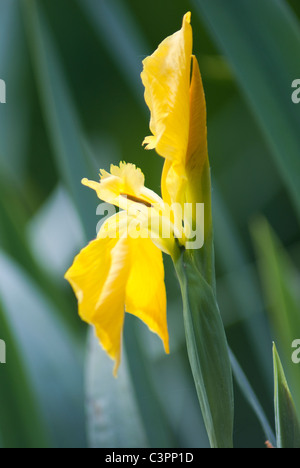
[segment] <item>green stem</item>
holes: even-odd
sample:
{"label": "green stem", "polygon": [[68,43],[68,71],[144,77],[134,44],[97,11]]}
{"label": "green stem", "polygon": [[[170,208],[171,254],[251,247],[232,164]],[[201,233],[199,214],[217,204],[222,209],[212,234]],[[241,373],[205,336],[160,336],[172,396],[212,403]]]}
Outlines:
{"label": "green stem", "polygon": [[226,337],[213,287],[209,285],[197,267],[192,254],[182,249],[180,255],[173,259],[181,289],[183,301],[183,309],[187,346],[188,354],[197,392],[200,405],[210,442],[212,448],[233,448],[233,393],[232,374]]}

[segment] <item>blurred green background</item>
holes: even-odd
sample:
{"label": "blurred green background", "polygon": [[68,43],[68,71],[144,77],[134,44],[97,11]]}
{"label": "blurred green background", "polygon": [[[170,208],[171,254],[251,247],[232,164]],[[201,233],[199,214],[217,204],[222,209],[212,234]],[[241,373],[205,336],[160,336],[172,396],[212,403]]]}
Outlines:
{"label": "blurred green background", "polygon": [[137,164],[145,172],[147,185],[159,193],[162,158],[141,148],[142,139],[149,134],[149,113],[144,101],[140,75],[143,58],[152,53],[164,38],[179,29],[184,12],[191,10],[195,53],[199,61],[207,100],[209,149],[213,182],[213,202],[219,303],[230,345],[248,381],[246,386],[240,369],[235,369],[239,384],[235,384],[235,447],[263,447],[268,435],[266,418],[274,428],[272,340],[276,341],[299,412],[300,408],[300,365],[291,363],[292,341],[300,338],[299,270],[300,266],[300,105],[291,103],[292,81],[300,77],[300,3],[296,0],[171,0],[144,2],[137,0],[0,0],[0,77],[7,85],[7,104],[0,104],[0,338],[6,342],[7,363],[0,366],[0,447],[208,447],[186,352],[179,288],[169,259],[165,257],[171,354],[165,357],[160,341],[135,318],[126,316],[124,355],[119,378],[112,378],[112,364],[95,341],[93,334],[78,318],[76,300],[63,276],[74,256],[96,233],[98,202],[94,194],[79,183],[82,177],[97,178],[98,170],[123,160]]}

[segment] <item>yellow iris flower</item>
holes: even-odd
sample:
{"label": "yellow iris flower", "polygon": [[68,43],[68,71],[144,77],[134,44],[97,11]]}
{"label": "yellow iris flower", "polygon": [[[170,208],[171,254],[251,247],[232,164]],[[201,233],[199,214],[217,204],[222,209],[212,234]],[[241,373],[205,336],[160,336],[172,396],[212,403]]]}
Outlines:
{"label": "yellow iris flower", "polygon": [[100,170],[100,182],[82,180],[83,184],[95,190],[101,200],[119,207],[122,211],[108,219],[101,228],[97,238],[82,250],[65,276],[73,288],[79,302],[79,314],[83,320],[93,325],[102,346],[115,363],[114,373],[116,374],[120,362],[125,311],[138,317],[163,340],[165,351],[169,353],[169,342],[166,312],[166,297],[162,251],[174,256],[179,244],[184,246],[194,219],[183,218],[181,210],[173,207],[183,207],[185,203],[202,202],[199,187],[202,172],[208,164],[206,136],[206,109],[203,88],[197,60],[192,54],[192,42],[191,13],[184,15],[182,29],[163,41],[155,52],[143,61],[144,68],[141,76],[145,89],[145,99],[151,113],[150,129],[153,134],[144,140],[147,149],[155,149],[165,160],[162,176],[162,197],[145,187],[143,172],[133,165],[121,162],[119,166],[111,166],[110,173]]}

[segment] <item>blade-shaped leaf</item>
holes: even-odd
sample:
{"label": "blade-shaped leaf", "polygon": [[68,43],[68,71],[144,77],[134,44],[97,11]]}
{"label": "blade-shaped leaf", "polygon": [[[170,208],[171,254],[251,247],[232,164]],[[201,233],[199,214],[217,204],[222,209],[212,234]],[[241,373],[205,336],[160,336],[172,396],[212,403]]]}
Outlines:
{"label": "blade-shaped leaf", "polygon": [[300,448],[300,424],[297,415],[293,399],[288,386],[284,372],[275,344],[273,346],[274,374],[274,384],[275,394],[274,398],[275,406],[276,435],[277,439],[277,448]]}
{"label": "blade-shaped leaf", "polygon": [[[26,235],[26,225],[28,214],[19,193],[0,175],[0,244],[1,248],[24,268],[34,281],[42,289],[44,293],[53,304],[56,310],[59,310],[59,314],[65,318],[68,323],[74,330],[78,330],[77,321],[75,322],[73,314],[70,305],[65,296],[57,279],[50,276],[47,270],[47,264],[40,265],[34,256],[28,239]],[[54,237],[51,242],[55,242]]]}
{"label": "blade-shaped leaf", "polygon": [[204,20],[220,49],[226,56],[233,70],[239,86],[244,93],[252,110],[253,111],[269,145],[280,172],[292,197],[299,214],[300,210],[300,139],[299,135],[300,115],[297,107],[292,101],[291,96],[293,91],[291,87],[293,80],[298,77],[299,71],[298,62],[295,58],[295,51],[300,49],[300,28],[296,18],[287,3],[280,0],[239,0],[215,1],[199,0],[192,0],[194,5]]}
{"label": "blade-shaped leaf", "polygon": [[300,408],[300,397],[299,393],[300,383],[299,369],[292,361],[291,357],[292,353],[292,342],[300,337],[300,325],[299,304],[298,287],[299,275],[289,257],[276,237],[267,221],[263,218],[258,218],[252,225],[252,233],[255,245],[257,251],[264,294],[266,299],[267,308],[271,322],[282,357],[291,387],[294,392],[298,412]]}
{"label": "blade-shaped leaf", "polygon": [[216,254],[219,263],[227,273],[231,273],[235,272],[239,279],[239,282],[230,280],[226,286],[227,296],[230,292],[233,298],[233,310],[236,310],[237,317],[242,320],[247,324],[247,332],[252,343],[252,352],[256,359],[257,365],[259,365],[266,380],[272,379],[272,373],[270,369],[270,363],[267,355],[268,349],[266,343],[268,336],[264,327],[257,327],[257,322],[249,321],[250,316],[264,310],[258,283],[255,272],[246,275],[244,279],[245,269],[251,265],[251,261],[243,239],[240,235],[229,208],[226,204],[219,189],[214,180],[213,185],[214,189],[213,194],[213,207]]}
{"label": "blade-shaped leaf", "polygon": [[66,81],[61,61],[48,25],[39,3],[34,0],[24,3],[23,12],[27,28],[31,53],[44,116],[58,169],[62,179],[68,188],[78,210],[84,228],[89,238],[95,235],[95,228],[93,220],[86,206],[93,206],[94,196],[79,183],[83,177],[91,175],[92,163],[88,160],[83,148],[83,142],[80,122],[71,96],[70,90]]}
{"label": "blade-shaped leaf", "polygon": [[[26,153],[25,148],[28,140],[31,105],[24,75],[26,56],[23,49],[25,49],[21,31],[21,24],[18,12],[18,2],[11,2],[8,0],[2,0],[0,6],[0,62],[1,78],[6,82],[6,105],[0,105],[0,161],[1,173],[13,181],[16,187],[20,187],[24,176]],[[13,54],[15,60],[10,60]],[[13,127],[14,131],[10,131]]]}
{"label": "blade-shaped leaf", "polygon": [[191,256],[182,254],[174,263],[181,288],[183,303],[183,311],[186,334],[187,349],[200,405],[204,421],[212,448],[232,448],[233,442],[233,395],[232,374],[225,332],[213,289],[205,280],[196,267]]}
{"label": "blade-shaped leaf", "polygon": [[134,397],[134,393],[128,377],[126,362],[123,355],[123,360],[122,365],[119,370],[118,379],[114,378],[112,372],[112,363],[99,344],[100,343],[91,330],[90,335],[87,359],[86,382],[88,438],[91,448],[132,448],[147,447],[148,443],[143,426]]}
{"label": "blade-shaped leaf", "polygon": [[0,434],[1,446],[5,448],[32,448],[45,447],[49,446],[49,441],[45,423],[41,414],[41,409],[38,403],[32,382],[28,373],[28,369],[24,362],[17,340],[7,319],[4,307],[0,303],[0,339],[5,342],[6,363],[0,365],[0,422],[1,420]]}
{"label": "blade-shaped leaf", "polygon": [[137,327],[136,318],[126,314],[124,333],[124,342],[128,360],[128,366],[132,379],[132,383],[134,387],[137,402],[144,425],[148,440],[151,447],[165,448],[176,446],[176,431],[172,430],[171,423],[165,409],[161,404],[158,395],[155,390],[155,383],[150,371],[151,364],[147,355],[145,347],[145,340],[142,344],[139,339],[139,335]]}
{"label": "blade-shaped leaf", "polygon": [[266,437],[274,446],[275,443],[275,437],[272,429],[269,423],[264,411],[253,390],[247,378],[239,364],[235,356],[230,349],[230,356],[231,364],[234,376],[241,390],[257,417],[263,430]]}
{"label": "blade-shaped leaf", "polygon": [[[31,384],[48,431],[51,446],[58,447],[85,447],[83,389],[83,350],[82,342],[73,338],[69,330],[40,290],[36,286],[24,271],[9,259],[5,254],[0,253],[0,294],[6,311],[9,317],[13,336],[19,350],[26,365],[26,375]],[[7,343],[7,364],[3,368],[17,373],[9,383],[18,387],[13,391],[22,392],[22,372],[18,381],[18,361],[14,356],[14,348]],[[32,414],[33,422],[29,422],[24,430],[30,431],[35,421]],[[18,417],[11,423],[18,426]],[[26,403],[25,394],[23,403]],[[26,445],[26,436],[23,443]]]}
{"label": "blade-shaped leaf", "polygon": [[92,0],[77,0],[85,13],[93,25],[101,41],[107,48],[111,57],[115,60],[117,66],[121,71],[129,86],[133,94],[140,104],[143,104],[142,84],[140,78],[140,73],[142,70],[142,65],[140,57],[149,49],[144,36],[139,29],[138,24],[132,19],[129,8],[124,3],[117,0],[111,0],[108,2],[96,2]]}

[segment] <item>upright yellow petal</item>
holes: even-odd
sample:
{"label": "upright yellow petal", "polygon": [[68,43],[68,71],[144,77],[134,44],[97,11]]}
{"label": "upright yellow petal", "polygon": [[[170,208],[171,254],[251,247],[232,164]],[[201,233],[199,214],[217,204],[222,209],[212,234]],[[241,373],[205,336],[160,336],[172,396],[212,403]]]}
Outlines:
{"label": "upright yellow petal", "polygon": [[188,145],[190,112],[189,111],[189,96],[192,44],[192,31],[190,23],[191,14],[187,13],[184,17],[181,30],[164,40],[153,54],[143,61],[144,69],[141,76],[145,89],[145,99],[151,113],[150,128],[153,135],[145,139],[144,143],[147,144],[147,149],[156,149],[159,155],[172,160],[181,161],[185,158]]}
{"label": "upright yellow petal", "polygon": [[[188,12],[184,17],[181,30],[163,41],[154,54],[144,60],[144,69],[141,77],[145,87],[145,99],[151,111],[151,118],[150,127],[153,135],[145,139],[146,148],[151,149],[155,148],[158,153],[166,158],[162,175],[161,183],[163,200],[168,204],[178,203],[183,207],[186,202],[203,201],[203,197],[198,195],[202,189],[200,182],[204,170],[208,172],[209,167],[207,147],[206,106],[204,92],[198,62],[192,54],[192,31],[190,23],[191,16]],[[178,228],[182,220],[174,220]]]}
{"label": "upright yellow petal", "polygon": [[205,214],[206,212],[205,227],[206,231],[211,229],[211,184],[207,142],[207,126],[206,105],[204,91],[200,72],[197,59],[193,56],[193,69],[190,93],[191,111],[189,145],[187,154],[186,169],[186,174],[188,181],[186,188],[186,203],[205,203]]}
{"label": "upright yellow petal", "polygon": [[189,142],[186,160],[186,169],[190,177],[193,174],[196,179],[200,174],[208,158],[207,137],[207,121],[205,96],[198,62],[195,56],[192,56],[192,77],[190,91],[190,117]]}
{"label": "upright yellow petal", "polygon": [[166,159],[164,163],[163,168],[161,180],[161,190],[163,201],[169,205],[173,204],[172,203],[172,200],[169,191],[167,181],[168,174],[172,165],[172,161],[167,159]]}
{"label": "upright yellow petal", "polygon": [[166,160],[162,174],[161,182],[163,198],[165,202],[171,204],[175,203],[179,203],[183,207],[185,201],[185,193],[187,181],[187,175],[186,177],[185,167],[182,162],[170,162]]}
{"label": "upright yellow petal", "polygon": [[137,239],[130,243],[131,261],[131,268],[126,290],[126,311],[140,318],[149,328],[153,332],[157,334],[163,342],[166,352],[169,353],[169,340],[167,324],[166,307],[166,293],[164,279],[164,269],[162,255],[161,251],[156,247],[150,239]]}

